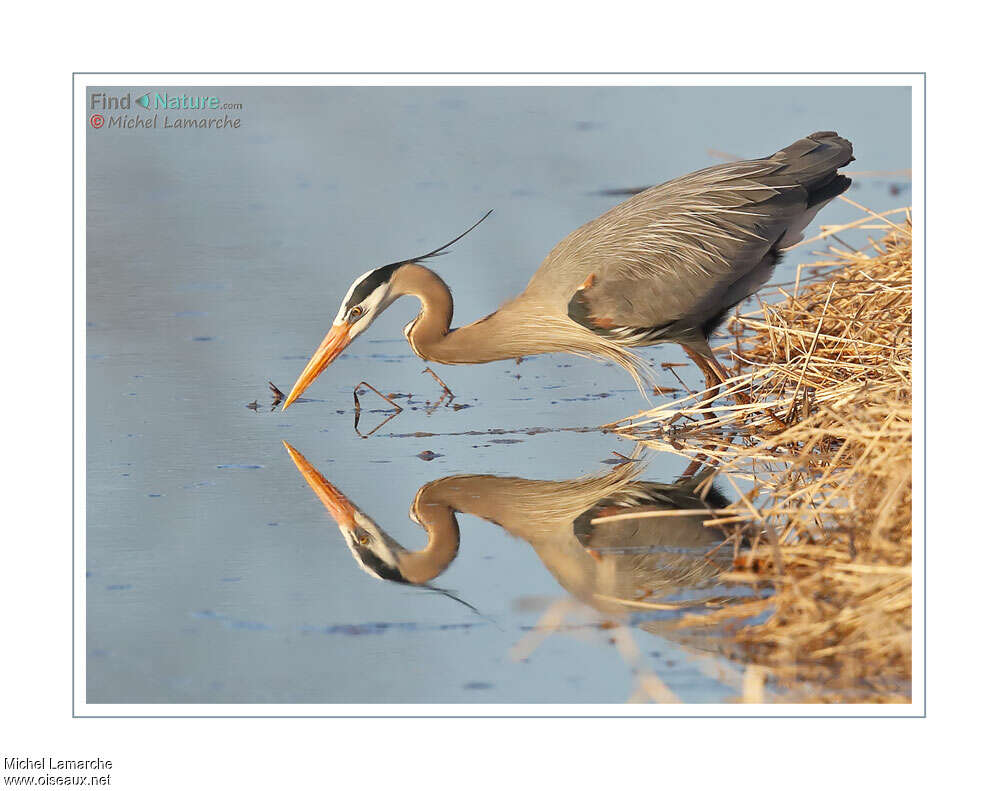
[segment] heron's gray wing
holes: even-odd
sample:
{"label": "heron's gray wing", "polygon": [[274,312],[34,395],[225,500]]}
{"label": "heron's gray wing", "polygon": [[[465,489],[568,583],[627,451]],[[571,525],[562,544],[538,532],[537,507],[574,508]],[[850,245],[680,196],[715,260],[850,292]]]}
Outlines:
{"label": "heron's gray wing", "polygon": [[836,169],[852,158],[852,146],[834,133],[816,133],[767,158],[713,166],[646,190],[571,233],[551,252],[527,288],[569,304],[569,313],[586,314],[590,328],[654,328],[677,322],[695,328],[731,305],[722,305],[732,286],[760,267],[789,234],[796,236],[819,207],[812,198],[827,200],[848,186],[849,180],[836,175]]}

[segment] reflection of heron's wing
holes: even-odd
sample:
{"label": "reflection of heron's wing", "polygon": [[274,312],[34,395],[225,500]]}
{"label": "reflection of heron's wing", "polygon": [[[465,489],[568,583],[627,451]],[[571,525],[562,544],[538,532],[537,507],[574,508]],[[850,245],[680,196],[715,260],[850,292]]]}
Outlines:
{"label": "reflection of heron's wing", "polygon": [[627,518],[616,521],[592,523],[597,518],[665,511],[686,511],[724,508],[729,502],[713,485],[702,497],[697,495],[705,478],[713,470],[707,470],[695,477],[677,484],[666,484],[651,482],[638,482],[625,486],[578,516],[573,523],[574,534],[585,547],[592,549],[622,547],[703,546],[724,537],[720,530],[703,527],[704,516],[659,516],[640,518]]}
{"label": "reflection of heron's wing", "polygon": [[[573,524],[574,537],[593,559],[588,594],[596,606],[642,606],[651,601],[674,594],[684,588],[697,588],[712,583],[721,567],[705,556],[725,537],[723,531],[702,525],[708,515],[686,513],[724,507],[728,501],[713,487],[702,498],[694,494],[704,479],[704,474],[678,484],[639,482],[630,484],[577,517]],[[593,522],[597,517],[626,517],[619,520]]]}

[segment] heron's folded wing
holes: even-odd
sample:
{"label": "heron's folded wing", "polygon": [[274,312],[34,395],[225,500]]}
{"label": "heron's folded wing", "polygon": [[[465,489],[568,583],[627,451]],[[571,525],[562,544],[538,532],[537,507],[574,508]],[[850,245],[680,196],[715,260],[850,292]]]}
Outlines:
{"label": "heron's folded wing", "polygon": [[554,249],[528,287],[556,290],[568,302],[590,276],[585,298],[593,319],[617,326],[652,327],[685,317],[710,313],[713,300],[719,298],[731,284],[758,266],[796,217],[807,208],[808,190],[794,184],[768,184],[779,165],[767,159],[713,167],[646,190],[572,233]]}
{"label": "heron's folded wing", "polygon": [[[819,132],[796,142],[767,158],[716,165],[681,177],[641,192],[573,232],[553,249],[527,288],[569,303],[585,285],[585,303],[594,326],[657,327],[673,321],[694,322],[708,318],[731,306],[721,304],[732,285],[772,259],[768,254],[789,230],[796,232],[813,205],[812,198],[836,180],[836,169],[852,159],[852,145],[832,132]],[[834,192],[844,190],[850,180],[842,179]]]}

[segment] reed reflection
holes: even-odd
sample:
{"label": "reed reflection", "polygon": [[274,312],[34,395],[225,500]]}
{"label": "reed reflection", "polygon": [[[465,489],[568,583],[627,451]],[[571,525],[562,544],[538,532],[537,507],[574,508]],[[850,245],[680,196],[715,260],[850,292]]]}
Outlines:
{"label": "reed reflection", "polygon": [[472,514],[495,524],[529,544],[558,583],[576,599],[600,611],[613,614],[657,610],[677,610],[710,602],[697,593],[716,585],[729,560],[722,530],[703,524],[713,510],[725,507],[729,501],[705,480],[709,470],[670,484],[637,480],[643,465],[625,462],[605,474],[562,481],[533,480],[489,475],[454,475],[431,481],[420,488],[412,501],[409,517],[427,532],[427,542],[421,549],[409,550],[396,541],[325,478],[293,446],[284,444],[297,468],[336,521],[350,550],[362,569],[374,577],[412,585],[427,585],[449,567],[459,553],[460,535],[456,514]]}

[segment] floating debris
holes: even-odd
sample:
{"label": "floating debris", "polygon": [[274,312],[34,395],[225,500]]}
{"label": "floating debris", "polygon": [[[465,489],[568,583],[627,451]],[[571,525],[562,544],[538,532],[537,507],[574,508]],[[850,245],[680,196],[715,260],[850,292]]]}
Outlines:
{"label": "floating debris", "polygon": [[229,628],[238,630],[257,631],[270,631],[273,627],[261,622],[238,619],[207,609],[190,613],[195,618],[220,622]]}
{"label": "floating debris", "polygon": [[425,461],[431,461],[435,459],[443,456],[445,454],[438,454],[430,450],[426,450],[416,455],[417,457]]}
{"label": "floating debris", "polygon": [[645,191],[653,185],[646,186],[619,188],[612,188],[599,190],[589,193],[596,196],[617,197],[633,196]]}
{"label": "floating debris", "polygon": [[504,429],[493,428],[486,430],[471,430],[452,432],[431,432],[419,431],[407,433],[392,433],[384,436],[391,438],[424,438],[428,437],[489,436],[509,434],[524,434],[528,436],[551,433],[567,432],[572,433],[614,433],[611,429],[603,426],[591,427],[585,426],[581,427],[535,427]]}
{"label": "floating debris", "polygon": [[312,633],[331,635],[363,636],[384,634],[395,631],[410,632],[467,630],[485,625],[481,623],[422,624],[414,622],[369,622],[354,624],[334,624],[323,627],[305,626],[300,631],[305,634]]}

